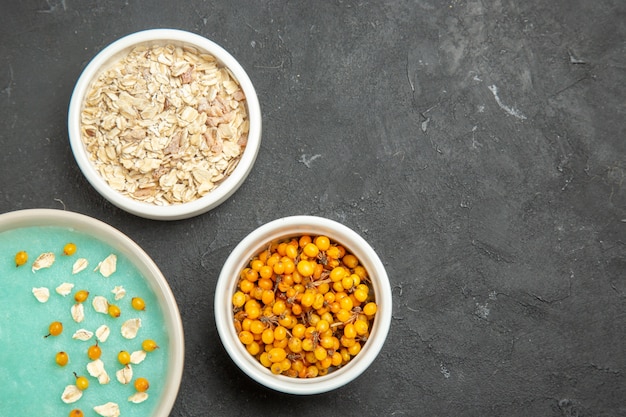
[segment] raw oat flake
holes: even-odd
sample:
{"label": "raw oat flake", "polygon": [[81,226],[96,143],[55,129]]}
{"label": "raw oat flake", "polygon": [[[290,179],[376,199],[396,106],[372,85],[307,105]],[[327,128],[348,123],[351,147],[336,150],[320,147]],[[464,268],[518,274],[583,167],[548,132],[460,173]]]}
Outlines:
{"label": "raw oat flake", "polygon": [[245,96],[234,76],[212,56],[189,46],[160,45],[136,47],[124,58],[100,75],[87,93],[81,115],[81,136],[91,162],[111,187],[129,198],[156,205],[168,205],[184,203],[198,199],[210,192],[233,171],[240,159],[248,140],[249,124]]}

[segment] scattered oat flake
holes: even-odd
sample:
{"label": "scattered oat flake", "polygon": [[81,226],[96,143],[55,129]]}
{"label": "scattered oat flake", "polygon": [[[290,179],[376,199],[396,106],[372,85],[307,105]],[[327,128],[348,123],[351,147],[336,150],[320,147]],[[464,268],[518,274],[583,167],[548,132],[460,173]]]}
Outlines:
{"label": "scattered oat flake", "polygon": [[123,298],[126,294],[126,291],[123,286],[115,286],[111,292],[115,295],[114,296],[115,300],[119,300]]}
{"label": "scattered oat flake", "polygon": [[82,396],[82,391],[78,389],[75,385],[69,385],[67,386],[66,386],[62,394],[61,398],[63,402],[69,404],[69,403],[73,403],[79,400]]}
{"label": "scattered oat flake", "polygon": [[117,380],[122,384],[127,384],[131,382],[132,381],[133,373],[132,367],[129,363],[125,367],[117,371],[116,374]]}
{"label": "scattered oat flake", "polygon": [[102,296],[95,296],[93,300],[92,299],[92,304],[96,312],[104,314],[108,314],[108,310],[109,304],[106,298]]}
{"label": "scattered oat flake", "polygon": [[79,329],[73,334],[72,338],[75,339],[83,341],[87,341],[91,339],[94,333],[90,331],[85,329]]}
{"label": "scattered oat flake", "polygon": [[45,287],[36,287],[32,289],[32,292],[35,297],[40,303],[44,303],[48,301],[50,293],[49,294],[49,289]]}
{"label": "scattered oat flake", "polygon": [[110,328],[106,325],[101,325],[96,331],[95,333],[98,340],[103,343],[107,340],[110,334]]}
{"label": "scattered oat flake", "polygon": [[116,270],[117,257],[115,254],[111,254],[98,264],[94,271],[99,271],[104,277],[108,277],[113,274]]}
{"label": "scattered oat flake", "polygon": [[136,392],[128,398],[128,401],[138,404],[148,399],[148,393],[144,392]]}
{"label": "scattered oat flake", "polygon": [[136,364],[140,364],[146,357],[146,352],[142,350],[137,350],[139,351],[134,351],[131,355],[130,359],[131,363]]}
{"label": "scattered oat flake", "polygon": [[85,317],[84,312],[84,307],[82,303],[75,303],[71,308],[71,315],[74,321],[78,323],[82,322],[83,321]]}
{"label": "scattered oat flake", "polygon": [[32,271],[34,272],[41,269],[45,268],[49,268],[54,263],[55,259],[55,255],[51,252],[46,252],[48,253],[42,253],[34,262],[32,266]]}
{"label": "scattered oat flake", "polygon": [[78,258],[80,259],[77,259],[73,266],[72,270],[72,274],[76,274],[84,270],[88,265],[88,263],[87,259],[83,258]]}
{"label": "scattered oat flake", "polygon": [[137,318],[133,318],[128,320],[124,322],[121,328],[121,333],[124,338],[128,339],[132,339],[136,337],[138,331],[141,326],[141,319]]}
{"label": "scattered oat flake", "polygon": [[93,408],[95,412],[101,416],[106,417],[120,417],[120,412],[118,404],[112,402],[108,402],[102,405],[96,406]]}
{"label": "scattered oat flake", "polygon": [[60,285],[56,288],[56,292],[62,296],[66,296],[71,293],[72,289],[74,288],[74,284],[65,282]]}
{"label": "scattered oat flake", "polygon": [[97,378],[100,384],[107,384],[111,381],[104,367],[104,363],[101,359],[97,359],[87,364],[87,370],[91,376]]}

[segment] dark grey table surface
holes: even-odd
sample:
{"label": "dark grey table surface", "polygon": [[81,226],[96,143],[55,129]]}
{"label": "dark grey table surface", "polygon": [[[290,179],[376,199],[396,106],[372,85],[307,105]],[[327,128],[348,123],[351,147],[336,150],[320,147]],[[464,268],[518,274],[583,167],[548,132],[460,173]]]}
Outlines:
{"label": "dark grey table surface", "polygon": [[[186,360],[182,386],[171,416],[329,415],[346,416],[626,416],[626,212],[625,71],[626,3],[620,0],[488,1],[484,0],[296,1],[165,1],[24,0],[3,3],[0,12],[0,213],[29,208],[63,209],[86,214],[111,224],[140,244],[162,269],[178,301],[185,329]],[[234,197],[205,215],[182,221],[162,222],[138,218],[113,207],[91,188],[75,164],[68,142],[66,122],[70,94],[83,67],[98,51],[119,37],[145,28],[178,28],[198,33],[220,44],[238,58],[256,86],[263,112],[263,140],[256,165]],[[275,218],[297,214],[319,215],[341,222],[357,231],[377,250],[388,271],[393,289],[394,313],[389,337],[379,357],[361,377],[337,391],[309,397],[293,397],[262,388],[242,373],[229,358],[217,337],[212,302],[217,275],[230,250],[250,231]]]}

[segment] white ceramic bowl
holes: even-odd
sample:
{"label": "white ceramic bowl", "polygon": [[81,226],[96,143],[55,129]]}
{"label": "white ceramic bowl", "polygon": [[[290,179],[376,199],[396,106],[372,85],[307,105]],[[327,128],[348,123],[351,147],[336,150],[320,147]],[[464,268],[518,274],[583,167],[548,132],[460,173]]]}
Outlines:
{"label": "white ceramic bowl", "polygon": [[113,227],[93,218],[80,214],[66,211],[47,209],[31,209],[11,212],[0,215],[0,232],[30,227],[45,227],[49,226],[65,228],[84,233],[110,246],[128,259],[138,270],[154,293],[162,310],[169,339],[166,377],[162,382],[164,386],[154,412],[150,417],[168,417],[177,397],[184,366],[184,337],[182,323],[176,301],[166,280],[157,266],[147,254],[135,243],[129,238]]}
{"label": "white ceramic bowl", "polygon": [[[392,298],[390,284],[384,266],[374,250],[362,237],[348,227],[328,219],[312,216],[294,216],[275,220],[256,229],[241,241],[230,254],[221,271],[215,292],[215,319],[219,335],[226,350],[234,362],[251,378],[268,387],[284,393],[305,395],[323,393],[343,386],[362,374],[374,360],[382,348],[390,328],[392,313]],[[232,296],[236,290],[240,272],[258,252],[267,247],[268,243],[302,235],[325,235],[344,246],[348,252],[353,253],[367,270],[371,280],[378,308],[370,335],[360,352],[346,365],[323,376],[305,379],[273,374],[249,354],[240,340],[233,324],[234,320],[232,304]]]}
{"label": "white ceramic bowl", "polygon": [[[228,198],[240,187],[253,167],[260,146],[261,136],[261,111],[255,89],[246,72],[234,57],[217,44],[199,35],[175,29],[151,29],[128,35],[112,43],[96,55],[83,71],[77,82],[70,100],[68,119],[68,130],[71,147],[77,163],[90,184],[104,197],[116,206],[135,215],[156,220],[175,220],[189,218],[206,212],[216,207]],[[109,186],[91,162],[81,138],[81,113],[85,97],[94,79],[137,46],[142,45],[165,45],[166,43],[178,46],[192,46],[202,52],[208,53],[216,57],[219,63],[228,68],[239,83],[246,97],[247,108],[250,128],[246,147],[237,166],[221,184],[203,197],[190,202],[163,206],[142,202],[123,195]]]}

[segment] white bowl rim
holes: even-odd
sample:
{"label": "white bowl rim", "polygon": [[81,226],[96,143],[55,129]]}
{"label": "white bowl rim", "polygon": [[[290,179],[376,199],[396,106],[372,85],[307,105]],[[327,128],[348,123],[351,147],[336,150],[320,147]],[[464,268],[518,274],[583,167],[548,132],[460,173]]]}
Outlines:
{"label": "white bowl rim", "polygon": [[177,304],[167,281],[157,266],[145,251],[126,235],[112,226],[94,218],[75,212],[53,209],[24,209],[0,214],[0,233],[25,227],[48,226],[55,226],[83,232],[103,241],[123,253],[140,271],[143,275],[153,277],[147,280],[160,301],[165,303],[162,307],[165,321],[168,328],[169,343],[168,348],[169,353],[166,384],[151,417],[168,417],[173,407],[179,391],[184,367],[184,338],[182,322]]}
{"label": "white bowl rim", "polygon": [[[252,169],[260,147],[262,125],[260,105],[255,89],[247,73],[238,61],[227,51],[216,43],[198,34],[177,29],[148,29],[126,35],[113,42],[100,51],[87,65],[82,72],[75,86],[71,96],[68,113],[68,131],[71,148],[77,163],[90,184],[104,197],[114,205],[137,216],[157,220],[179,220],[202,214],[218,206],[230,197],[243,183]],[[246,97],[250,125],[247,145],[237,166],[219,186],[203,197],[187,203],[164,206],[160,206],[135,200],[112,189],[90,162],[81,139],[80,122],[80,115],[83,103],[83,99],[89,88],[93,79],[110,60],[140,43],[151,44],[161,44],[167,42],[189,45],[212,54],[219,62],[228,67],[239,83]]]}
{"label": "white bowl rim", "polygon": [[[364,372],[372,363],[382,348],[390,328],[392,315],[392,296],[390,284],[384,265],[372,247],[356,232],[344,225],[333,220],[316,216],[300,215],[276,219],[257,228],[244,238],[233,250],[227,259],[220,273],[216,287],[214,304],[216,325],[221,341],[232,360],[250,377],[260,383],[274,390],[290,394],[308,395],[322,393],[336,389],[352,381]],[[238,339],[232,323],[232,307],[230,294],[234,293],[239,270],[247,260],[251,259],[267,242],[303,233],[323,234],[342,244],[358,258],[368,271],[369,275],[377,277],[372,281],[375,286],[376,300],[379,307],[374,323],[373,336],[364,345],[360,353],[347,365],[327,375],[308,379],[291,378],[286,376],[272,374],[247,352]]]}

